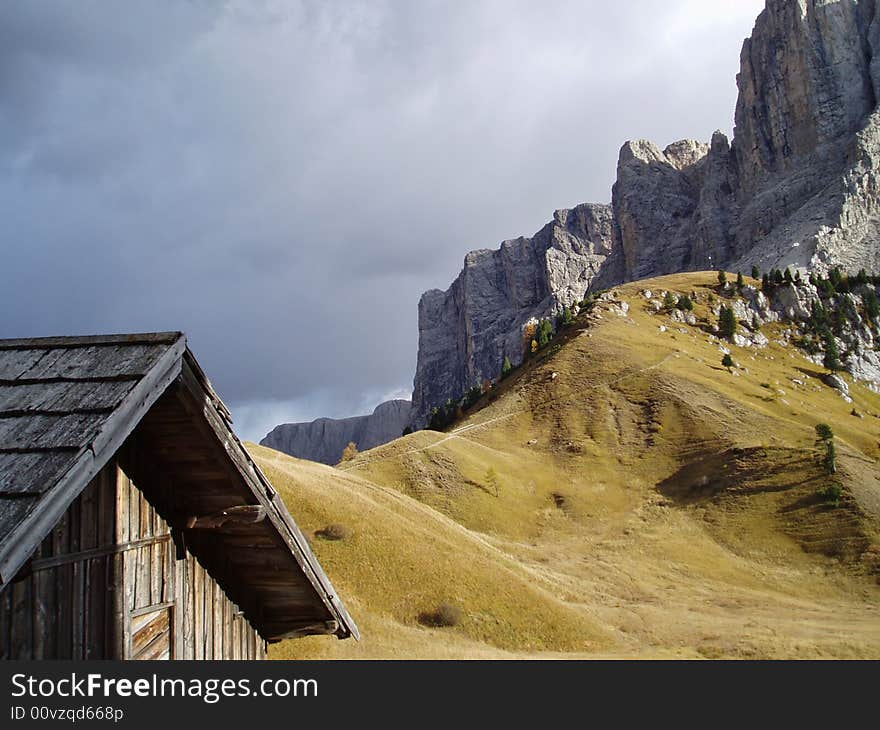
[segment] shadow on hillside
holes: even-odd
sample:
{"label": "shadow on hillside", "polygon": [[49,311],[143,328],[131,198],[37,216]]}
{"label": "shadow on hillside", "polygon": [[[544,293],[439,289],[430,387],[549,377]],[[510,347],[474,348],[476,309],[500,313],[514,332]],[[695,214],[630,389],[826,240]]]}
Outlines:
{"label": "shadow on hillside", "polygon": [[783,478],[793,463],[804,458],[800,453],[784,450],[784,455],[790,457],[786,460],[771,459],[765,447],[746,448],[733,448],[720,452],[706,454],[687,463],[676,472],[656,485],[659,492],[679,505],[694,504],[711,499],[724,492],[740,492],[751,495],[786,491],[804,486],[804,481]]}

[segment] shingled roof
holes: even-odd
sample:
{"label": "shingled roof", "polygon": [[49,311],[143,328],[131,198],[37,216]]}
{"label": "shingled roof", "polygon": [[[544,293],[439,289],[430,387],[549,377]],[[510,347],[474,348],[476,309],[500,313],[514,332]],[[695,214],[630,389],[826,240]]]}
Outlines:
{"label": "shingled roof", "polygon": [[206,537],[187,535],[186,546],[199,558],[267,640],[312,633],[334,633],[341,638],[358,635],[357,628],[279,496],[232,431],[230,414],[189,350],[182,332],[127,335],[0,340],[0,588],[11,580],[89,482],[133,434],[150,445],[157,467],[175,476],[175,493],[163,503],[163,492],[148,496],[173,524],[228,504],[262,505],[267,519]]}

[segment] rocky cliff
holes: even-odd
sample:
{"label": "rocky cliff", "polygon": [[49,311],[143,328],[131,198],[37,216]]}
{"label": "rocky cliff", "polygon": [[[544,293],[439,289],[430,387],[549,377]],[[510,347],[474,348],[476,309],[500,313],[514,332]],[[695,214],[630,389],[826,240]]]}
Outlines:
{"label": "rocky cliff", "polygon": [[791,266],[823,272],[836,265],[851,270],[880,271],[880,114],[876,109],[880,85],[880,10],[874,0],[768,0],[742,50],[733,142],[718,131],[709,144],[686,139],[661,149],[647,140],[628,142],[621,148],[611,206],[585,205],[555,213],[554,220],[532,238],[504,242],[499,249],[468,253],[463,271],[447,291],[428,291],[419,302],[419,350],[413,397],[413,425],[424,426],[432,407],[459,396],[479,381],[497,376],[505,355],[515,363],[522,358],[522,327],[531,319],[551,315],[588,291],[659,274],[721,267],[734,270]]}
{"label": "rocky cliff", "polygon": [[505,357],[518,364],[522,356],[522,328],[530,320],[580,300],[612,250],[613,240],[612,212],[609,206],[585,204],[572,209],[556,211],[553,220],[531,238],[519,238],[502,242],[500,249],[473,251],[466,256],[463,270],[447,291],[432,290],[425,293],[419,303],[419,350],[413,397],[415,425],[424,425],[431,407],[461,395],[484,380],[498,378]]}
{"label": "rocky cliff", "polygon": [[343,451],[349,442],[355,442],[360,450],[365,450],[390,441],[400,436],[411,420],[411,402],[404,400],[392,400],[378,405],[372,414],[342,419],[321,418],[307,423],[282,424],[276,427],[262,440],[260,444],[297,457],[334,465],[339,462]]}

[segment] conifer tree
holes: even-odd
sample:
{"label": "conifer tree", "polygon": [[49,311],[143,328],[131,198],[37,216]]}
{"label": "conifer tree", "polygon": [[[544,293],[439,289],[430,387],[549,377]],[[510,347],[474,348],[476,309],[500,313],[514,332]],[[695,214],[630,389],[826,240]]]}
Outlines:
{"label": "conifer tree", "polygon": [[833,373],[843,369],[839,357],[839,351],[834,337],[832,333],[826,331],[824,344],[825,346],[825,352],[823,360],[823,364],[827,369]]}
{"label": "conifer tree", "polygon": [[736,331],[736,321],[733,309],[722,305],[719,315],[719,332],[721,336],[729,339],[732,338]]}

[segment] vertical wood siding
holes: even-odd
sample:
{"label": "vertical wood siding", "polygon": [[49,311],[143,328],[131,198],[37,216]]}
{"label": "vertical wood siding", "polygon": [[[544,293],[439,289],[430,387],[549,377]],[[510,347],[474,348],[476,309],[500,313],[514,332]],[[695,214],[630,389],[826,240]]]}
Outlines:
{"label": "vertical wood siding", "polygon": [[265,643],[236,606],[189,551],[178,561],[169,526],[115,460],[102,471],[74,502],[34,554],[32,560],[0,594],[0,658],[41,659],[96,659],[100,658],[265,659]]}

